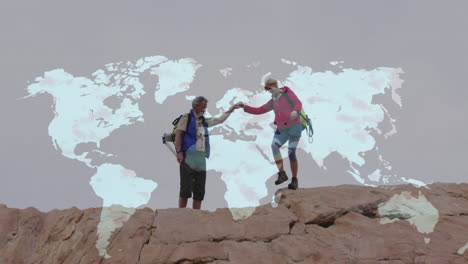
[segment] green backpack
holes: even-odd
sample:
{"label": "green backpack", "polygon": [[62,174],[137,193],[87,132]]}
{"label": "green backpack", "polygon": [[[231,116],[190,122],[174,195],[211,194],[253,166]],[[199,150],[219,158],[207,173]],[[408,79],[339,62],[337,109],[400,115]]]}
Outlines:
{"label": "green backpack", "polygon": [[[179,123],[179,122],[182,117],[183,116],[188,114],[183,114],[185,115],[181,115],[177,118],[172,121],[173,129],[172,133],[168,134],[165,133],[163,136],[163,143],[167,142],[167,141],[176,143],[175,142],[175,136]],[[188,127],[190,122],[190,118],[188,118],[186,129],[186,131]]]}
{"label": "green backpack", "polygon": [[[306,129],[306,133],[307,133],[309,140],[310,143],[314,142],[313,141],[313,129],[311,120],[305,112],[303,107],[299,113],[300,117],[300,120],[302,124],[303,127],[302,130]],[[287,91],[282,92],[282,93],[290,104],[291,104],[292,108],[294,108],[294,103],[290,98],[287,92]]]}

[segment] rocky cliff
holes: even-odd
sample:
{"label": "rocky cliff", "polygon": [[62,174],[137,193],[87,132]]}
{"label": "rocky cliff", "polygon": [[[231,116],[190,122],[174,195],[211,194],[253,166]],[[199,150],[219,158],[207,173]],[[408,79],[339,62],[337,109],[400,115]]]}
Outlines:
{"label": "rocky cliff", "polygon": [[100,234],[97,227],[102,220],[102,208],[55,210],[45,213],[32,208],[21,210],[0,206],[0,263],[219,263],[267,263],[379,263],[383,264],[424,263],[440,264],[449,263],[468,263],[468,184],[454,184],[436,183],[420,188],[410,185],[372,187],[349,185],[295,190],[278,190],[275,203],[257,207],[251,215],[242,219],[235,218],[230,209],[219,209],[215,212],[187,209],[164,209],[155,211],[148,208],[133,210],[124,217],[117,213],[112,221],[121,223],[109,231],[109,237],[104,244],[98,242]]}

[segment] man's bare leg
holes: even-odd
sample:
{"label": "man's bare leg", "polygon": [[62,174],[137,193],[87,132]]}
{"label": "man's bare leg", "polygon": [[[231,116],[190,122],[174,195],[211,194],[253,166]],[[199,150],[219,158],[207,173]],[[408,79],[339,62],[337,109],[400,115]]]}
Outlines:
{"label": "man's bare leg", "polygon": [[193,209],[201,209],[202,200],[201,202],[201,200],[197,200],[193,199],[193,203],[192,205]]}
{"label": "man's bare leg", "polygon": [[188,199],[186,198],[181,198],[180,196],[179,201],[179,208],[186,208]]}

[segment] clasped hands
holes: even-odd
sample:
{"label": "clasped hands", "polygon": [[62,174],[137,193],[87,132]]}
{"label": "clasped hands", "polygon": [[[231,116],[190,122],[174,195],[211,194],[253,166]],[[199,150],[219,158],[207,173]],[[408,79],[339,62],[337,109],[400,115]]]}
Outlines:
{"label": "clasped hands", "polygon": [[238,102],[240,103],[237,103],[231,106],[229,110],[226,112],[231,113],[234,111],[234,110],[242,107],[243,109],[244,105],[242,102]]}

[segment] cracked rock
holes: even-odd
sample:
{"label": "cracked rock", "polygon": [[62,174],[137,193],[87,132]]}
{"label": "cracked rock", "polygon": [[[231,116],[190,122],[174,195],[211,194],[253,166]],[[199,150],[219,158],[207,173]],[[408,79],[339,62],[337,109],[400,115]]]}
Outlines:
{"label": "cracked rock", "polygon": [[[230,209],[219,209],[215,212],[187,209],[170,209],[154,210],[147,208],[135,210],[123,225],[113,230],[105,250],[111,257],[102,259],[96,246],[98,227],[102,208],[54,210],[49,212],[41,212],[33,208],[19,210],[0,205],[0,263],[24,264],[29,263],[83,263],[175,263],[203,263],[224,264],[228,263],[257,264],[314,263],[318,264],[339,263],[414,263],[423,261],[427,264],[450,263],[468,263],[468,184],[435,183],[423,188],[407,185],[372,187],[349,185],[283,191],[277,207],[266,205],[255,208],[254,213],[245,219],[234,220]],[[414,221],[411,212],[416,212],[419,219],[426,219],[425,214],[430,211],[430,229],[420,228],[421,221]],[[398,197],[402,202],[386,211],[378,210],[393,197]],[[425,205],[436,210],[419,210],[419,203],[405,203],[423,196]],[[379,215],[388,211],[395,214],[394,220],[388,220],[391,215]]]}

